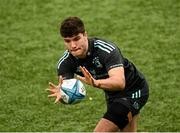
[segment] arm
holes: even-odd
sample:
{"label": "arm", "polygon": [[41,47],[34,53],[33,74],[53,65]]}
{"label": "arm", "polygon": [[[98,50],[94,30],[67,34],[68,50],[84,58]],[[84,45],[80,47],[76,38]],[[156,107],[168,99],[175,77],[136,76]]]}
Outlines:
{"label": "arm", "polygon": [[115,67],[117,68],[113,68],[108,71],[109,78],[105,79],[101,79],[97,80],[94,79],[95,86],[98,86],[96,87],[101,88],[105,90],[112,91],[119,90],[123,90],[125,87],[125,83],[124,68],[122,67]]}
{"label": "arm", "polygon": [[104,79],[95,80],[85,67],[80,67],[81,70],[84,75],[84,77],[82,77],[78,75],[77,78],[78,79],[85,83],[95,87],[100,88],[104,90],[110,91],[123,90],[125,87],[125,82],[124,69],[123,67],[119,67],[113,68],[108,71],[109,77],[110,78]]}

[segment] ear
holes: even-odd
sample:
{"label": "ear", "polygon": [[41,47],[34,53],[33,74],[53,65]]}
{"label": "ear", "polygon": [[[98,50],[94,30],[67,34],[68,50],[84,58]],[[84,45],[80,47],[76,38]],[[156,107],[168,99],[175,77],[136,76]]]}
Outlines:
{"label": "ear", "polygon": [[83,37],[88,37],[87,31],[85,31],[83,35],[85,36]]}
{"label": "ear", "polygon": [[68,50],[68,46],[65,44],[64,43],[64,47],[67,51]]}

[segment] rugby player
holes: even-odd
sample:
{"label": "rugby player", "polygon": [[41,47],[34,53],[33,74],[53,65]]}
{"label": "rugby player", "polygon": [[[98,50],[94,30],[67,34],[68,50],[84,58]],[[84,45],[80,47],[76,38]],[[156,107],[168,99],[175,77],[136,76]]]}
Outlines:
{"label": "rugby player", "polygon": [[59,79],[59,83],[57,86],[50,82],[50,88],[49,90],[52,94],[48,97],[56,97],[55,103],[62,99],[61,98],[60,90],[58,89],[61,85],[63,79],[68,79],[76,77],[78,79],[89,85],[93,86],[95,90],[97,89],[101,89],[105,92],[105,96],[107,105],[107,110],[97,124],[94,130],[96,132],[105,132],[122,131],[133,132],[137,131],[137,122],[140,110],[146,103],[148,99],[149,94],[148,85],[146,80],[143,74],[137,69],[135,65],[122,55],[120,50],[117,45],[112,42],[98,38],[89,38],[83,22],[80,18],[76,17],[67,17],[61,24],[60,29],[60,33],[64,41],[65,46],[67,50],[65,51],[63,56],[59,60],[57,66],[57,71]]}

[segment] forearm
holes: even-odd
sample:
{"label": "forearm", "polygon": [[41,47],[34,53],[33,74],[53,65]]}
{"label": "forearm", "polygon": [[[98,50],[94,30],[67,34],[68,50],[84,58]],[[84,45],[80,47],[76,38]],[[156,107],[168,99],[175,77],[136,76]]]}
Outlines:
{"label": "forearm", "polygon": [[94,87],[95,87],[105,90],[110,91],[114,91],[123,90],[125,87],[125,79],[110,78],[106,78],[108,79],[104,79],[94,80]]}

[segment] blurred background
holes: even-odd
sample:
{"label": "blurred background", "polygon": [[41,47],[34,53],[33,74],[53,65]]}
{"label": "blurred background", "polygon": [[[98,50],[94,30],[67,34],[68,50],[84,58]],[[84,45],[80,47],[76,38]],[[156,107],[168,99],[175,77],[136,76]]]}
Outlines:
{"label": "blurred background", "polygon": [[[86,85],[87,92],[87,96],[85,100],[78,104],[72,105],[54,104],[54,99],[47,99],[48,94],[45,90],[48,86],[49,81],[53,82],[57,84],[56,64],[58,60],[62,55],[64,51],[63,41],[59,34],[59,26],[62,20],[69,16],[78,16],[84,21],[89,37],[98,37],[112,41],[116,43],[122,51],[123,55],[133,62],[144,74],[149,82],[150,90],[150,96],[148,102],[141,111],[138,127],[138,132],[155,132],[160,131],[173,132],[180,131],[180,51],[180,0],[117,0],[70,0],[0,0],[0,132],[21,132],[40,132],[44,131],[51,132],[69,132],[73,131],[80,132],[91,132],[106,110],[106,108],[103,91],[95,89]],[[88,99],[92,96],[92,100]]]}

